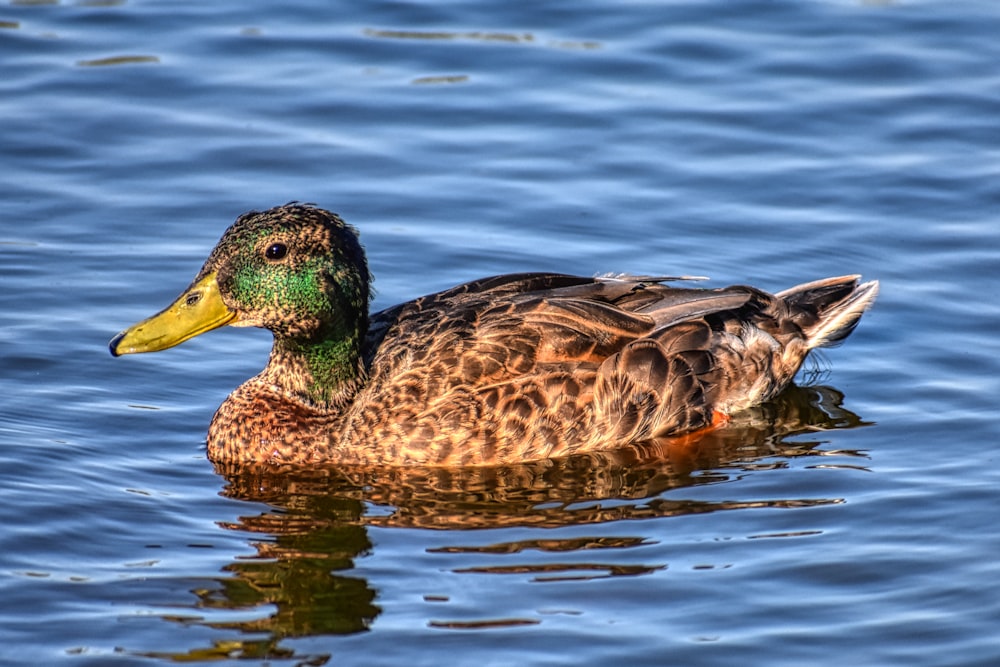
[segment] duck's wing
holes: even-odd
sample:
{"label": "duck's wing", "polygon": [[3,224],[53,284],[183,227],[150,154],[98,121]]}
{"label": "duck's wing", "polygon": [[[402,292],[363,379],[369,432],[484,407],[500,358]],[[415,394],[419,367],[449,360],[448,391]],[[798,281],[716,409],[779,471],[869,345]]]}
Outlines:
{"label": "duck's wing", "polygon": [[807,354],[816,347],[834,345],[848,336],[878,293],[878,282],[858,283],[858,276],[842,276],[800,285],[773,295],[751,287],[737,286],[722,291],[735,299],[741,292],[746,298],[742,305],[695,313],[697,302],[663,309],[669,315],[676,307],[685,316],[641,339],[629,343],[602,364],[595,385],[595,406],[609,422],[617,425],[617,438],[627,441],[692,430],[711,424],[718,414],[728,415],[773,398],[791,382]]}
{"label": "duck's wing", "polygon": [[476,308],[482,309],[496,302],[513,296],[594,283],[595,279],[555,273],[518,273],[493,276],[464,283],[443,291],[427,295],[371,314],[364,347],[365,364],[369,365],[380,349],[387,334],[392,330],[392,339],[397,341],[420,335],[429,336],[434,334],[427,329],[443,319],[445,324],[465,321]]}
{"label": "duck's wing", "polygon": [[664,331],[676,324],[712,313],[740,308],[750,297],[743,289],[710,290],[673,288],[646,281],[628,282],[598,280],[592,283],[526,294],[495,305],[480,315],[478,333],[483,340],[503,345],[517,342],[534,350],[534,361],[541,364],[586,362],[599,363],[633,341],[656,335],[669,335]]}
{"label": "duck's wing", "polygon": [[494,379],[531,373],[536,364],[583,363],[597,364],[629,342],[676,323],[714,311],[739,307],[749,297],[741,290],[682,289],[664,286],[658,281],[681,279],[660,277],[586,277],[549,273],[521,273],[484,278],[407,302],[372,315],[366,340],[366,361],[370,365],[375,356],[389,353],[407,365],[435,354],[458,365],[485,366],[484,374]]}

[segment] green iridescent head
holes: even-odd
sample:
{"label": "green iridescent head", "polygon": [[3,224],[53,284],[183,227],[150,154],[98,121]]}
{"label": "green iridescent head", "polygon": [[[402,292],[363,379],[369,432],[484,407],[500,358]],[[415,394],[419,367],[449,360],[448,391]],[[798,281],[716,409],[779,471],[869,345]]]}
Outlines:
{"label": "green iridescent head", "polygon": [[307,346],[321,341],[363,337],[367,327],[370,276],[365,256],[356,231],[331,212],[308,205],[290,204],[265,211],[245,213],[227,230],[193,282],[170,307],[120,333],[111,343],[112,355],[161,350],[222,325],[263,327],[272,330],[278,343]]}
{"label": "green iridescent head", "polygon": [[365,256],[356,231],[334,214],[314,207],[292,204],[264,211],[244,214],[226,232],[202,269],[199,279],[214,271],[224,301],[229,308],[239,313],[239,325],[269,328],[280,339],[310,339],[357,328],[358,318],[364,318],[362,333],[367,329],[367,310],[370,292],[370,277]]}

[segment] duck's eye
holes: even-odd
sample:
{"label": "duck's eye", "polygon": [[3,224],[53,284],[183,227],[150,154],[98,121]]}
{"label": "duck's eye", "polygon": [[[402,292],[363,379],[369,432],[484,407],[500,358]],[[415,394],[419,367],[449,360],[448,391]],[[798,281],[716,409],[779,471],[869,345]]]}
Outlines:
{"label": "duck's eye", "polygon": [[277,261],[285,257],[287,253],[287,246],[281,243],[274,243],[267,248],[265,252],[265,256],[268,260]]}

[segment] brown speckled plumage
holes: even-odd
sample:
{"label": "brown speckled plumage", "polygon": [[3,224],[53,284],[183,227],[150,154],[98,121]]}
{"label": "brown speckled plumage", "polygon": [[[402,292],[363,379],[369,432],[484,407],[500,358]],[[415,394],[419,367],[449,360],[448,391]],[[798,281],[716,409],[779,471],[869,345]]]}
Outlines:
{"label": "brown speckled plumage", "polygon": [[[829,278],[772,295],[746,285],[714,290],[667,287],[654,278],[584,278],[558,274],[530,273],[483,278],[366,316],[368,274],[353,231],[334,215],[312,207],[289,205],[242,217],[225,235],[194,283],[217,274],[220,296],[237,319],[223,323],[265,326],[275,331],[275,346],[266,370],[234,391],[216,412],[207,435],[211,460],[287,463],[327,462],[353,464],[474,465],[515,462],[616,448],[633,442],[686,433],[712,425],[724,416],[772,398],[789,384],[810,349],[839,342],[850,333],[877,293],[877,283],[858,284],[858,276]],[[258,257],[279,239],[288,249],[281,261],[295,276],[296,290],[305,282],[327,292],[332,308],[301,313],[301,299],[292,307],[273,294],[251,307],[231,294],[251,283],[232,268],[258,264],[270,271]],[[340,364],[319,363],[303,351],[328,339],[348,342],[335,348]],[[115,354],[161,348],[127,348],[128,330],[111,342]],[[315,276],[299,268],[319,261],[316,255],[337,257]]]}

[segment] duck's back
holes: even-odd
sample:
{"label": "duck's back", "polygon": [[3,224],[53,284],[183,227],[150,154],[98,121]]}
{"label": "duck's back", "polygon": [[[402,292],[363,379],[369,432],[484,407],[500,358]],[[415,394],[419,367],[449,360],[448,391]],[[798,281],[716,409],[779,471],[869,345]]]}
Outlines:
{"label": "duck's back", "polygon": [[[347,414],[339,447],[356,450],[364,460],[399,463],[470,464],[511,462],[609,448],[661,436],[684,433],[711,424],[714,418],[771,398],[789,383],[811,347],[846,337],[874,295],[874,282],[859,287],[855,276],[820,281],[773,296],[749,287],[738,286],[717,290],[672,288],[658,283],[656,278],[583,278],[558,274],[516,274],[483,279],[397,306],[373,315],[366,344],[367,382]],[[836,332],[819,332],[837,310]]]}

